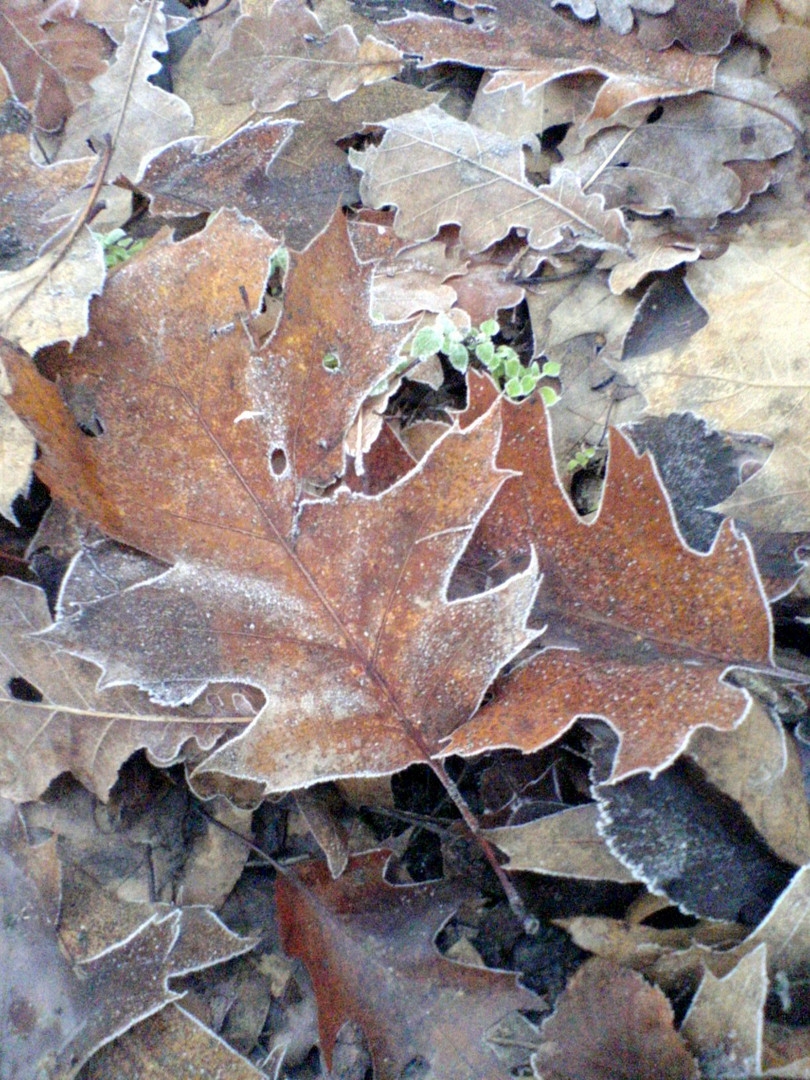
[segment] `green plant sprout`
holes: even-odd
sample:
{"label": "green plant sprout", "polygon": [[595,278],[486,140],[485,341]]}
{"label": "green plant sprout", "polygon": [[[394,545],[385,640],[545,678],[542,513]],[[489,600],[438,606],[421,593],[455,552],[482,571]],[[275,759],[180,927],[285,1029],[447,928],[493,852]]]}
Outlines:
{"label": "green plant sprout", "polygon": [[131,237],[121,228],[117,228],[106,234],[93,233],[100,241],[103,247],[106,268],[110,269],[125,262],[146,245],[146,239],[135,239]]}
{"label": "green plant sprout", "polygon": [[579,468],[584,468],[594,456],[596,452],[595,447],[584,447],[583,449],[577,450],[573,458],[568,463],[568,470],[573,471]]}
{"label": "green plant sprout", "polygon": [[[414,337],[410,351],[412,358],[424,360],[438,353],[444,354],[454,368],[462,373],[466,372],[473,355],[501,385],[506,396],[513,400],[532,393],[542,378],[559,376],[560,363],[548,361],[541,367],[536,360],[526,367],[514,349],[506,345],[495,345],[493,339],[501,329],[495,319],[486,320],[479,327],[463,332],[446,315],[439,315],[434,325],[421,328]],[[539,389],[545,405],[552,405],[559,399],[552,387],[544,386]]]}

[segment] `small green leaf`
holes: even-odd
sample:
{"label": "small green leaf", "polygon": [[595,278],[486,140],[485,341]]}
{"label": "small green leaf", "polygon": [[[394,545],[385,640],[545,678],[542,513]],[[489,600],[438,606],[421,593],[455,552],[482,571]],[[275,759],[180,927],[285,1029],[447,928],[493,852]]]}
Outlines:
{"label": "small green leaf", "polygon": [[559,362],[553,361],[546,361],[543,366],[542,371],[542,375],[550,377],[556,377],[560,375],[561,366]]}
{"label": "small green leaf", "polygon": [[557,394],[551,387],[544,386],[540,388],[540,394],[545,405],[550,406],[554,405],[559,400],[559,396]]}
{"label": "small green leaf", "polygon": [[322,362],[324,369],[331,373],[339,372],[341,366],[339,357],[334,353],[331,352],[324,355]]}
{"label": "small green leaf", "polygon": [[511,377],[506,383],[504,389],[506,394],[511,398],[516,398],[522,395],[521,384],[521,380],[516,377]]}
{"label": "small green leaf", "polygon": [[469,360],[469,354],[467,348],[461,343],[450,343],[444,350],[452,366],[457,370],[463,373],[467,371]]}
{"label": "small green leaf", "polygon": [[518,357],[514,356],[505,360],[504,367],[505,376],[511,379],[519,376],[522,370],[522,366]]}
{"label": "small green leaf", "polygon": [[484,341],[476,346],[475,351],[476,357],[484,364],[489,367],[493,361],[495,354],[495,349],[491,341]]}
{"label": "small green leaf", "polygon": [[487,337],[491,338],[497,334],[500,328],[498,322],[494,319],[489,319],[480,324],[480,332]]}
{"label": "small green leaf", "polygon": [[415,336],[410,348],[411,356],[422,359],[433,355],[441,350],[444,340],[444,336],[435,327],[423,327]]}
{"label": "small green leaf", "polygon": [[530,372],[528,372],[520,378],[521,392],[522,395],[529,395],[535,388],[538,381],[538,377]]}

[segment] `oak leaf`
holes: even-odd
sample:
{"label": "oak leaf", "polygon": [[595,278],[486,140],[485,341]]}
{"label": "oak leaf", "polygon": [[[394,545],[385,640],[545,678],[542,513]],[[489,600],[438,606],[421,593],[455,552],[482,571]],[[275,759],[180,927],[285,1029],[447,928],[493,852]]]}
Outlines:
{"label": "oak leaf", "polygon": [[[546,628],[534,655],[527,655],[498,687],[495,696],[448,744],[449,752],[474,753],[485,747],[510,746],[531,752],[552,741],[580,714],[604,717],[621,736],[612,779],[640,770],[660,771],[681,751],[694,727],[732,728],[748,711],[747,695],[720,680],[732,665],[769,666],[771,633],[769,614],[748,545],[726,523],[707,556],[691,551],[679,538],[666,497],[649,458],[640,460],[620,434],[611,438],[608,471],[601,509],[590,525],[577,518],[552,468],[534,467],[505,483],[465,556],[471,565],[513,567],[534,548],[543,577],[530,624]],[[530,400],[521,405],[504,407],[504,439],[498,462],[507,469],[549,460],[549,434],[541,403]],[[473,395],[473,416],[488,398],[483,385]]]}
{"label": "oak leaf", "polygon": [[496,72],[487,85],[488,92],[519,83],[528,91],[561,76],[594,72],[606,78],[594,102],[589,121],[598,127],[620,109],[636,103],[712,89],[717,60],[694,56],[676,47],[660,54],[642,48],[631,34],[621,38],[599,24],[578,25],[546,5],[527,0],[504,0],[488,5],[485,18],[468,23],[418,13],[380,26],[380,30],[405,53],[420,56],[423,68],[450,60]]}
{"label": "oak leaf", "polygon": [[37,127],[50,133],[58,131],[77,106],[92,95],[88,82],[104,72],[111,49],[109,40],[101,29],[80,18],[48,18],[44,8],[34,0],[9,0],[0,11],[0,65],[8,77],[17,100],[31,107]]}
{"label": "oak leaf", "polygon": [[382,876],[388,852],[376,851],[351,859],[344,875],[334,881],[323,863],[308,863],[277,879],[276,896],[282,943],[286,951],[304,962],[313,980],[319,1007],[320,1044],[330,1068],[338,1030],[348,1020],[362,1027],[372,1056],[375,1080],[397,1080],[411,1069],[428,1080],[466,1080],[471,1076],[502,1080],[510,1076],[486,1041],[486,1033],[508,1014],[519,1009],[537,1009],[542,999],[517,985],[515,974],[453,963],[440,955],[432,939],[463,898],[463,890],[446,883],[399,887],[388,885]]}
{"label": "oak leaf", "polygon": [[774,88],[750,72],[743,77],[718,74],[715,93],[702,93],[661,103],[660,114],[653,124],[639,117],[628,125],[605,128],[592,137],[581,154],[564,155],[564,164],[552,169],[552,181],[558,171],[573,172],[588,191],[602,193],[606,206],[628,208],[645,215],[671,210],[685,218],[711,218],[738,207],[744,185],[739,174],[726,163],[748,160],[766,161],[791,149],[801,125],[796,111]]}
{"label": "oak leaf", "polygon": [[776,445],[765,465],[716,508],[766,529],[796,532],[810,527],[810,432],[806,421],[810,390],[806,358],[806,330],[810,306],[804,284],[810,276],[810,226],[799,216],[777,216],[742,228],[728,252],[715,261],[702,261],[689,268],[685,279],[695,297],[709,314],[709,322],[686,343],[614,365],[645,394],[652,414],[693,411],[721,430],[749,431],[770,437]]}
{"label": "oak leaf", "polygon": [[360,44],[352,27],[343,24],[325,36],[318,17],[300,0],[275,0],[266,17],[243,15],[234,25],[229,43],[211,58],[209,82],[225,103],[251,99],[255,110],[273,112],[306,98],[325,96],[335,102],[363,86],[391,78],[401,70],[403,61],[401,51],[369,35]]}
{"label": "oak leaf", "polygon": [[[291,260],[282,318],[271,340],[261,349],[235,316],[241,283],[252,309],[260,303],[273,242],[253,224],[222,211],[203,232],[175,246],[167,238],[150,246],[117,271],[93,311],[93,332],[72,351],[51,349],[41,367],[59,377],[59,391],[18,354],[4,351],[17,386],[12,402],[32,423],[40,444],[42,476],[57,495],[86,509],[112,537],[172,564],[168,571],[134,551],[113,546],[78,557],[62,592],[62,615],[50,639],[103,667],[102,687],[133,683],[166,705],[189,703],[224,673],[261,688],[268,702],[246,734],[215,753],[202,768],[252,778],[280,791],[338,776],[392,772],[438,748],[442,738],[472,715],[496,672],[535,636],[524,627],[536,584],[532,565],[498,590],[455,603],[446,599],[447,578],[478,521],[506,475],[493,464],[500,433],[498,406],[464,431],[450,431],[411,475],[377,498],[340,493],[328,499],[304,499],[343,472],[343,436],[371,387],[395,367],[406,328],[372,324],[367,316],[372,268],[358,266],[341,215],[304,254]],[[63,402],[92,404],[103,434],[88,440]]]}
{"label": "oak leaf", "polygon": [[480,252],[505,236],[513,226],[526,229],[528,244],[539,251],[573,242],[597,249],[624,247],[627,237],[622,216],[617,210],[606,211],[601,197],[586,194],[573,175],[562,170],[553,183],[538,188],[527,180],[521,140],[495,134],[451,117],[436,105],[385,122],[386,133],[381,146],[349,154],[353,164],[365,171],[360,191],[365,204],[377,207],[393,204],[398,207],[394,229],[407,240],[428,240],[445,224],[461,224],[461,241],[470,252]]}
{"label": "oak leaf", "polygon": [[592,18],[598,14],[600,19],[612,30],[620,34],[628,34],[633,28],[633,11],[646,12],[654,15],[663,14],[673,7],[677,0],[552,0],[552,7],[564,4],[569,7],[578,18],[586,20]]}
{"label": "oak leaf", "polygon": [[108,71],[92,80],[93,96],[78,108],[69,119],[59,151],[60,160],[86,156],[88,139],[98,151],[108,136],[112,141],[113,151],[107,170],[108,179],[113,180],[122,174],[134,183],[139,177],[142,158],[156,147],[188,134],[194,125],[191,110],[182,99],[152,84],[148,79],[160,70],[161,64],[153,54],[167,51],[166,19],[161,9],[152,4],[136,4],[131,8],[125,36]]}

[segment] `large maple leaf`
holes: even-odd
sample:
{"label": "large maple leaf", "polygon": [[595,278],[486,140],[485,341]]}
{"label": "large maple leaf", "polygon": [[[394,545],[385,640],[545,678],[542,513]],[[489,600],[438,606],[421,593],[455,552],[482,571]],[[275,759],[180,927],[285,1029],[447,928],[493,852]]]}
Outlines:
{"label": "large maple leaf", "polygon": [[[534,566],[489,593],[450,603],[446,583],[473,530],[507,474],[494,465],[501,430],[498,405],[467,429],[451,431],[407,478],[377,498],[341,492],[329,499],[306,500],[343,471],[343,436],[369,389],[395,365],[404,329],[369,322],[371,268],[358,265],[341,216],[302,256],[292,259],[281,320],[269,343],[261,349],[237,316],[242,288],[252,309],[258,308],[274,244],[258,226],[224,211],[201,233],[178,245],[165,238],[121,268],[91,311],[91,334],[74,348],[41,353],[40,367],[58,379],[49,383],[19,351],[3,350],[16,388],[11,402],[32,424],[42,451],[40,474],[56,494],[85,508],[123,548],[113,545],[78,556],[61,593],[61,614],[50,640],[103,667],[102,686],[133,683],[166,705],[193,701],[211,680],[236,678],[261,688],[268,702],[245,734],[214,753],[203,769],[256,779],[277,791],[331,777],[391,772],[438,749],[441,740],[473,714],[496,671],[535,636],[524,627],[535,589]],[[76,424],[89,410],[102,434],[90,440]],[[154,557],[172,565],[156,569]]]}

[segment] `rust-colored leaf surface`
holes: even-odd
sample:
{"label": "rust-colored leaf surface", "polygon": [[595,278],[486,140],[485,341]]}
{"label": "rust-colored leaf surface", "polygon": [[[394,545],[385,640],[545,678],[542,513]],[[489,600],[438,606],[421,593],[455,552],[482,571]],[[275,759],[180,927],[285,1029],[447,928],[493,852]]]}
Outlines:
{"label": "rust-colored leaf surface", "polygon": [[[59,386],[38,375],[20,354],[5,350],[17,389],[12,401],[35,427],[42,450],[42,475],[61,498],[83,505],[112,536],[172,565],[165,570],[152,559],[114,545],[79,556],[61,593],[61,617],[50,639],[102,668],[101,686],[134,683],[164,705],[192,703],[212,680],[235,678],[261,688],[268,703],[244,735],[215,752],[203,768],[258,780],[278,791],[338,776],[387,773],[419,759],[473,714],[496,672],[535,636],[524,627],[536,585],[533,568],[486,594],[450,603],[445,592],[452,568],[506,474],[494,465],[501,430],[497,405],[467,429],[451,431],[410,476],[377,498],[341,492],[328,499],[306,500],[343,471],[343,436],[366,393],[393,365],[403,330],[367,318],[371,268],[357,264],[341,217],[290,267],[282,319],[267,346],[260,348],[239,314],[240,284],[257,307],[273,243],[256,226],[224,212],[204,232],[177,246],[166,238],[115,274],[93,313],[92,333],[71,354],[53,349],[43,362]],[[86,416],[96,417],[102,433],[90,440],[75,425]]]}
{"label": "rust-colored leaf surface", "polygon": [[555,1011],[542,1027],[543,1044],[532,1059],[536,1080],[604,1080],[608,1077],[625,1080],[698,1080],[697,1064],[674,1029],[672,1008],[664,994],[638,974],[605,960],[594,958],[582,966],[572,978]]}
{"label": "rust-colored leaf surface", "polygon": [[613,779],[638,770],[658,771],[675,757],[697,725],[731,729],[747,711],[745,695],[720,680],[730,666],[770,664],[770,617],[747,543],[726,523],[708,554],[702,556],[688,548],[678,536],[666,497],[649,458],[638,458],[622,436],[614,433],[604,496],[597,518],[587,524],[578,518],[563,492],[550,462],[547,420],[539,401],[504,408],[504,440],[498,463],[517,470],[534,463],[505,485],[473,541],[469,561],[497,559],[513,565],[516,556],[534,549],[543,576],[530,624],[546,630],[539,643],[544,648],[516,667],[495,696],[450,744],[448,750],[467,754],[488,746],[515,746],[529,752],[551,741],[579,715],[603,716],[622,737]]}
{"label": "rust-colored leaf surface", "polygon": [[323,863],[309,863],[278,879],[276,895],[282,941],[285,951],[305,962],[318,997],[321,1046],[330,1068],[338,1030],[349,1020],[361,1027],[373,1058],[375,1080],[399,1080],[409,1067],[430,1080],[467,1080],[471,1077],[504,1080],[510,1076],[485,1037],[506,1015],[518,1009],[535,1010],[543,1003],[532,993],[518,986],[514,974],[456,964],[441,957],[434,943],[434,936],[460,903],[461,893],[448,897],[448,884],[392,887],[381,878],[388,852],[378,851],[352,859],[342,877],[334,881]]}

